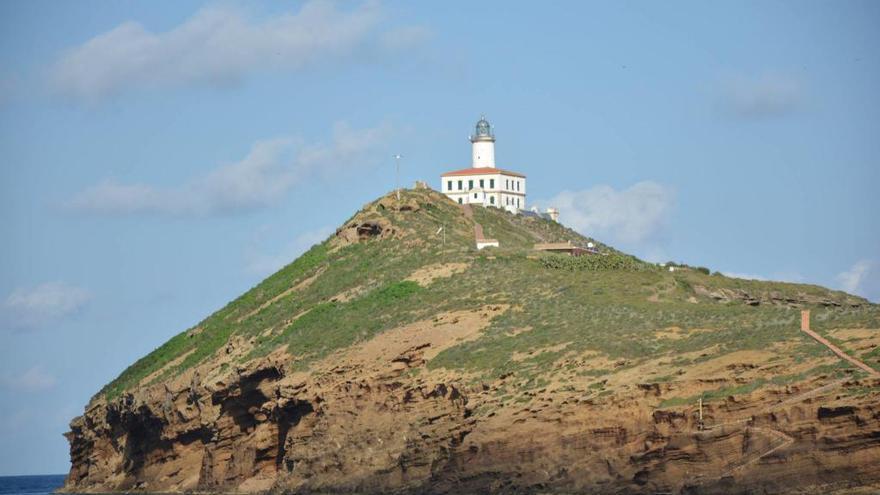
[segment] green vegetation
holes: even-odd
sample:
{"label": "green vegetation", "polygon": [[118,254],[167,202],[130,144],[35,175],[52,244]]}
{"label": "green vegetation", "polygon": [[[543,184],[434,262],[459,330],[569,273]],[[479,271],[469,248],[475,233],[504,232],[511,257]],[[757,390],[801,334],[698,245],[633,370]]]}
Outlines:
{"label": "green vegetation", "polygon": [[545,268],[562,269],[572,271],[582,270],[587,271],[601,271],[605,270],[632,271],[637,271],[658,270],[654,265],[646,263],[632,256],[618,253],[610,253],[603,255],[589,255],[574,257],[565,255],[553,254],[543,256],[539,259],[541,263]]}
{"label": "green vegetation", "polygon": [[[474,208],[472,221],[453,203],[433,191],[417,190],[402,193],[407,209],[400,209],[391,195],[373,203],[347,221],[344,228],[364,221],[381,222],[393,230],[375,238],[350,243],[331,237],[192,328],[176,336],[125,370],[100,393],[112,398],[143,383],[156,383],[203,362],[228,344],[243,345],[247,351],[236,355],[240,362],[258,357],[285,346],[296,369],[306,369],[316,360],[390,329],[453,311],[475,309],[488,304],[508,304],[512,309],[493,319],[480,338],[447,348],[428,363],[428,367],[464,370],[489,379],[512,373],[522,385],[519,390],[546,387],[546,373],[565,356],[589,352],[626,363],[612,370],[580,371],[581,376],[595,376],[600,384],[603,375],[649,359],[664,357],[677,366],[688,366],[727,352],[764,349],[786,340],[796,360],[805,360],[826,355],[826,349],[799,333],[799,308],[767,304],[751,306],[739,301],[719,302],[701,295],[696,288],[741,290],[750,293],[774,292],[792,298],[808,296],[836,301],[839,307],[813,305],[815,327],[823,331],[838,328],[880,328],[880,310],[862,299],[814,286],[733,279],[700,268],[669,272],[581,236],[560,224],[541,219],[513,215],[497,209]],[[583,244],[593,241],[604,254],[591,256],[538,255],[531,249],[536,242],[572,242]],[[424,266],[463,262],[468,268],[455,276],[435,279],[426,288],[405,279]],[[473,221],[481,223],[487,236],[500,240],[501,248],[477,251],[473,242]],[[657,331],[672,326],[683,329],[682,339],[657,338]],[[521,360],[513,356],[544,348]],[[717,393],[746,393],[747,385],[742,389]]]}
{"label": "green vegetation", "polygon": [[[405,313],[393,310],[422,289],[416,282],[404,281],[390,284],[373,291],[363,297],[348,303],[321,303],[287,327],[262,350],[273,349],[279,344],[287,343],[290,354],[301,358],[296,364],[303,368],[312,360],[323,357],[333,350],[346,347],[358,341],[369,338],[385,328],[392,328],[404,322]],[[364,318],[364,315],[374,315],[374,318]]]}

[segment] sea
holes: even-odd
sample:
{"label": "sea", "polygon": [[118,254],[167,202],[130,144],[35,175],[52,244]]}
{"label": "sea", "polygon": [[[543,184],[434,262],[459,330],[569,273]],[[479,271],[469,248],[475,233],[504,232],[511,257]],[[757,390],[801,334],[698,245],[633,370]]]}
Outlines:
{"label": "sea", "polygon": [[43,495],[50,494],[63,485],[65,475],[41,475],[19,476],[0,476],[0,495]]}

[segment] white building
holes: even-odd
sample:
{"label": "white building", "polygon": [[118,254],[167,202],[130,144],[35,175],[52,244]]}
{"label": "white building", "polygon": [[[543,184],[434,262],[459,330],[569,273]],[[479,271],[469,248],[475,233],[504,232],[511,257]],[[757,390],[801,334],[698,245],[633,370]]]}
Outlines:
{"label": "white building", "polygon": [[490,125],[485,118],[480,118],[475,127],[475,134],[470,137],[472,145],[472,164],[470,168],[448,172],[441,175],[441,191],[459,204],[474,204],[482,206],[493,206],[503,208],[513,213],[517,213],[526,208],[526,176],[516,172],[495,168],[495,138]]}

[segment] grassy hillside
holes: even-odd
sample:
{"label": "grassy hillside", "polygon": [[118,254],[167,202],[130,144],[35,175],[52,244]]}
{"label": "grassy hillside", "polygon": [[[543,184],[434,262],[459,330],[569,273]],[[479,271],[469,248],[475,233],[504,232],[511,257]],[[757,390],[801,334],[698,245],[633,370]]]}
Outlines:
{"label": "grassy hillside", "polygon": [[[137,386],[158,382],[215,356],[234,338],[248,342],[248,352],[236,359],[243,362],[286,347],[294,368],[307,370],[311,362],[384,331],[451,311],[480,308],[488,304],[508,304],[512,308],[496,318],[480,338],[448,349],[429,362],[429,369],[455,369],[478,381],[513,373],[520,377],[518,392],[546,385],[551,375],[563,378],[567,372],[595,375],[597,394],[603,391],[602,377],[656,361],[656,375],[639,379],[657,382],[675,380],[675,371],[720,354],[784,345],[797,361],[828,352],[798,331],[801,306],[814,310],[814,328],[823,333],[842,328],[880,328],[880,308],[862,299],[816,286],[742,280],[685,269],[670,272],[596,242],[604,255],[576,258],[532,252],[534,242],[592,241],[555,222],[513,215],[496,209],[476,208],[471,220],[456,205],[435,191],[406,190],[400,204],[389,195],[366,206],[334,235],[189,330],[179,334],[131,366],[100,392],[109,399]],[[453,265],[466,267],[460,273],[421,284],[407,279],[420,268]],[[473,241],[474,221],[481,223],[487,236],[500,240],[499,249],[476,251]],[[584,368],[566,357],[595,356],[595,366]],[[742,393],[765,383],[744,384],[741,390],[718,390],[718,394]],[[876,349],[860,355],[874,367],[880,357]],[[765,382],[780,383],[797,378],[782,374]],[[833,373],[836,369],[816,367],[808,373]]]}

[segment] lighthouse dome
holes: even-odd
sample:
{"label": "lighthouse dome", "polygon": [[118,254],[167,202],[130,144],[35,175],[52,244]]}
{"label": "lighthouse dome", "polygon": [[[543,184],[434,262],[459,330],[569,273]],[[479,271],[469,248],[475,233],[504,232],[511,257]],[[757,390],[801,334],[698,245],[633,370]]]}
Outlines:
{"label": "lighthouse dome", "polygon": [[472,140],[490,139],[494,138],[491,127],[490,123],[484,117],[480,117],[482,118],[476,123],[474,136],[472,136]]}

